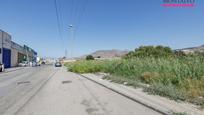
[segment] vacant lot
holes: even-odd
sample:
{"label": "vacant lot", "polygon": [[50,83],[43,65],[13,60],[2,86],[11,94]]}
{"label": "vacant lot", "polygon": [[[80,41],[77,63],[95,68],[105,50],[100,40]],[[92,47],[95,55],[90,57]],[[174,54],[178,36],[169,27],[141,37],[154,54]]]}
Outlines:
{"label": "vacant lot", "polygon": [[[78,61],[73,63],[69,63],[65,64],[69,69],[70,71],[80,73],[90,73],[103,72],[111,74],[105,78],[109,79],[115,82],[122,83],[126,82],[127,85],[131,85],[136,87],[140,86],[144,87],[144,91],[146,91],[150,93],[168,97],[175,100],[181,100],[191,102],[203,106],[204,104],[204,59],[200,57],[196,57],[168,58],[151,58],[145,57],[147,58],[135,58],[127,59],[111,60],[113,61],[108,60],[98,61],[100,60],[82,61]],[[149,84],[147,85],[140,85],[142,84]]]}
{"label": "vacant lot", "polygon": [[114,82],[122,83],[128,85],[136,87],[144,87],[144,91],[148,92],[152,94],[155,94],[167,97],[171,99],[178,100],[187,101],[204,107],[204,53],[200,52],[196,52],[192,54],[186,54],[181,51],[173,51],[170,47],[162,46],[142,46],[130,52],[125,56],[121,59],[113,60],[100,60],[78,61],[74,63],[67,63],[66,65],[69,69],[71,71],[79,73],[91,73],[102,72],[109,73],[109,76],[106,76],[105,79],[108,79]]}

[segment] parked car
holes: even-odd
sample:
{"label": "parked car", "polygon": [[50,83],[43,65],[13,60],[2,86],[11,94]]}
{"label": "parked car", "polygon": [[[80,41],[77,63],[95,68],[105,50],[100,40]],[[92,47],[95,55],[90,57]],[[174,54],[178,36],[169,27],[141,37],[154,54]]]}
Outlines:
{"label": "parked car", "polygon": [[37,66],[41,66],[40,62],[37,62]]}
{"label": "parked car", "polygon": [[32,67],[38,66],[42,65],[38,62],[32,62]]}
{"label": "parked car", "polygon": [[37,62],[32,62],[32,67],[33,67],[37,66]]}
{"label": "parked car", "polygon": [[25,67],[29,65],[29,63],[27,61],[23,61],[17,65],[20,67]]}
{"label": "parked car", "polygon": [[3,72],[4,70],[4,64],[0,63],[0,72]]}
{"label": "parked car", "polygon": [[45,64],[44,60],[43,62],[41,62],[42,65],[46,65]]}
{"label": "parked car", "polygon": [[62,64],[60,62],[56,62],[55,65],[55,67],[62,67]]}

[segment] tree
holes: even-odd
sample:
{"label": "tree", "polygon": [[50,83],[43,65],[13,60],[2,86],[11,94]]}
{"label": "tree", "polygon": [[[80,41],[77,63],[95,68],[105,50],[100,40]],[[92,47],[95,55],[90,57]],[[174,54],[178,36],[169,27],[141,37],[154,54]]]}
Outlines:
{"label": "tree", "polygon": [[134,51],[130,51],[130,52],[126,54],[123,58],[127,59],[133,57],[134,57],[135,52]]}
{"label": "tree", "polygon": [[86,55],[86,60],[94,60],[94,57],[92,55],[88,55],[87,57]]}
{"label": "tree", "polygon": [[164,46],[160,46],[161,45],[157,46],[142,46],[138,48],[135,49],[135,51],[132,51],[128,53],[125,57],[125,58],[140,57],[156,57],[154,58],[163,57],[170,57],[174,55],[173,50],[172,52],[171,48]]}

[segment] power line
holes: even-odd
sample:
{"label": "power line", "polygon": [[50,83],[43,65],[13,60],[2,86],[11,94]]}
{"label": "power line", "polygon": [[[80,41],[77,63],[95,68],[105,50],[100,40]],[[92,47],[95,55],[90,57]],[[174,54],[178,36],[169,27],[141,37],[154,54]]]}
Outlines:
{"label": "power line", "polygon": [[[75,11],[74,9],[75,12],[74,13],[75,19],[73,23],[75,25],[76,25],[79,13],[80,13],[80,3],[82,2],[76,2]],[[78,0],[78,1],[79,1],[80,0]],[[77,3],[78,3],[78,4],[77,5]]]}
{"label": "power line", "polygon": [[59,16],[61,24],[62,32],[62,39],[63,37],[63,24],[64,26],[63,20],[63,16],[61,10],[62,12],[61,4],[59,0],[58,4],[59,8]]}
{"label": "power line", "polygon": [[70,39],[68,39],[69,43],[68,42],[69,49],[70,57],[72,57],[74,48],[74,30],[75,22],[76,18],[75,20],[77,10],[78,0],[72,0],[71,3],[71,7],[70,12],[71,10],[70,15],[70,24],[68,30],[69,28],[70,37],[69,35]]}
{"label": "power line", "polygon": [[82,17],[85,11],[88,1],[89,0],[81,0],[83,1],[78,0],[78,3],[77,0],[74,1],[77,1],[73,3],[72,6],[73,6],[71,10],[71,15],[72,13],[71,18],[72,18],[71,23],[73,25],[76,27],[78,27],[80,23]]}
{"label": "power line", "polygon": [[57,21],[58,30],[61,41],[61,44],[64,50],[63,34],[62,33],[62,25],[60,24],[62,24],[60,19],[62,18],[60,18],[61,16],[59,12],[58,4],[57,0],[54,0],[54,4],[56,13]]}
{"label": "power line", "polygon": [[70,18],[70,24],[74,23],[73,22],[73,16],[74,4],[74,0],[72,0],[71,3],[71,10],[69,11],[71,11],[70,15],[71,13]]}
{"label": "power line", "polygon": [[78,30],[81,22],[81,20],[86,10],[87,4],[88,4],[88,0],[82,0],[84,1],[82,5],[82,10],[80,14],[80,11],[77,19],[76,26],[77,29],[75,30]]}
{"label": "power line", "polygon": [[70,31],[70,48],[71,46],[70,50],[71,55],[72,55],[72,51],[71,50],[74,50],[74,44],[76,35],[76,31],[78,30],[80,23],[82,17],[85,11],[87,3],[88,3],[88,0],[83,0],[83,3],[82,1],[80,5],[80,2],[77,2],[77,0],[75,0],[75,3],[74,0],[72,0],[71,5],[72,5],[71,10],[71,18],[70,16],[71,20],[70,21],[71,23],[69,27]]}

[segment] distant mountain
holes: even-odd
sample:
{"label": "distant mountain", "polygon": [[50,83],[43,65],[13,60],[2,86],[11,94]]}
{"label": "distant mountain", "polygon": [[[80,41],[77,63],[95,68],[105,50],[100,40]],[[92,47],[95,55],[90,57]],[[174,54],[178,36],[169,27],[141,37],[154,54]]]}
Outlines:
{"label": "distant mountain", "polygon": [[120,57],[125,55],[129,52],[128,51],[114,50],[101,50],[97,51],[91,54],[91,55],[95,57],[99,57],[100,56],[102,58],[107,58]]}
{"label": "distant mountain", "polygon": [[[125,49],[125,51],[113,49],[114,50],[99,50],[94,52],[88,55],[91,55],[96,58],[98,57],[103,58],[112,58],[121,57],[127,54],[129,51],[126,51]],[[85,56],[79,57],[82,58],[86,58],[87,55],[83,55]]]}
{"label": "distant mountain", "polygon": [[192,47],[180,49],[177,49],[177,51],[182,51],[186,53],[190,53],[199,52],[204,52],[204,45],[203,45],[196,47]]}

